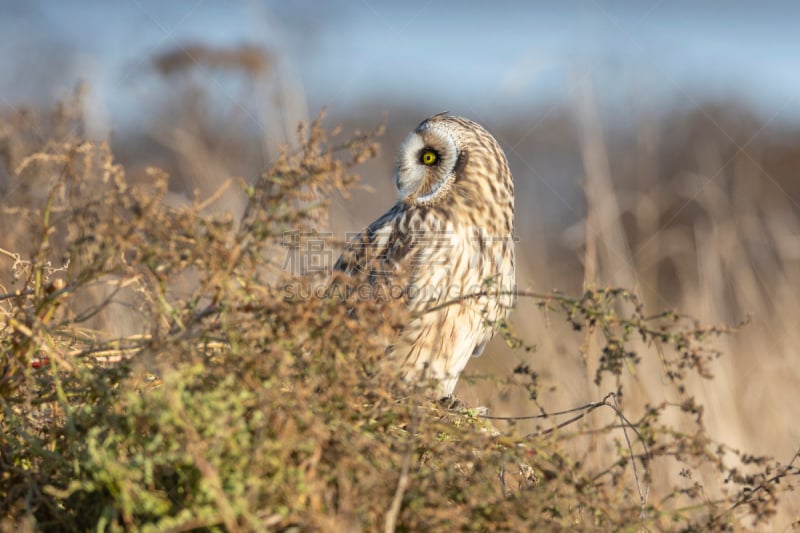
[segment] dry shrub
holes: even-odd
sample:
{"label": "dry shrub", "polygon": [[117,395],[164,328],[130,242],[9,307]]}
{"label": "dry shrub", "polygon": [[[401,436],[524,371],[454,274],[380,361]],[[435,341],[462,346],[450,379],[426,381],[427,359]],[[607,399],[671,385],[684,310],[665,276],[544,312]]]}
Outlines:
{"label": "dry shrub", "polygon": [[[768,520],[797,467],[743,454],[708,439],[701,408],[682,384],[689,375],[705,375],[716,354],[707,342],[727,328],[702,326],[674,312],[648,316],[629,291],[602,289],[577,297],[527,294],[551,313],[564,313],[574,329],[596,331],[604,344],[597,375],[618,380],[617,392],[574,413],[605,412],[609,420],[592,430],[572,423],[526,435],[496,427],[480,410],[446,405],[427,396],[428,384],[405,384],[383,364],[385,345],[405,318],[391,303],[308,296],[325,284],[324,275],[295,275],[282,270],[286,232],[314,226],[331,190],[351,187],[356,180],[351,168],[376,153],[374,133],[336,144],[317,121],[300,131],[300,150],[283,153],[255,185],[244,189],[249,206],[240,225],[227,216],[201,215],[213,197],[176,210],[163,206],[167,175],[153,168],[150,182],[131,186],[106,145],[77,140],[49,145],[6,168],[8,183],[32,172],[49,187],[43,200],[18,212],[31,246],[20,256],[6,249],[0,319],[0,469],[0,507],[6,511],[2,527],[50,530],[406,530],[544,530],[565,528],[725,530]],[[660,352],[680,401],[650,406],[639,420],[628,420],[617,405],[624,392],[619,376]],[[113,335],[91,321],[121,302],[138,318],[142,330],[126,336]],[[581,463],[569,446],[588,436],[603,438],[617,447],[613,459],[602,464]],[[711,468],[725,478],[726,490],[711,498],[690,474],[694,468]],[[665,463],[686,465],[682,482],[649,490],[654,472]],[[521,364],[507,380],[527,393],[537,410],[537,375]],[[661,420],[671,410],[688,420],[684,431]],[[502,330],[511,346],[523,348],[505,323]],[[634,338],[641,340],[644,352],[631,349]]]}

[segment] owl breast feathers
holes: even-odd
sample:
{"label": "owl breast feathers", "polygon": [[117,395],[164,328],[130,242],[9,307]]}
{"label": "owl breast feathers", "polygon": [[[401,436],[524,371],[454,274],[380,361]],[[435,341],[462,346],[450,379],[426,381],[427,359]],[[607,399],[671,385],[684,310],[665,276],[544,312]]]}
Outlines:
{"label": "owl breast feathers", "polygon": [[471,120],[439,113],[423,122],[405,139],[398,152],[393,178],[400,200],[348,244],[333,269],[346,273],[347,285],[353,288],[378,288],[382,291],[351,291],[356,295],[381,294],[401,299],[408,307],[409,320],[390,349],[390,359],[408,379],[435,378],[441,395],[450,396],[470,357],[479,355],[495,332],[498,322],[506,317],[513,302],[515,275],[513,229],[514,207],[514,185],[505,155],[495,139],[481,126]]}

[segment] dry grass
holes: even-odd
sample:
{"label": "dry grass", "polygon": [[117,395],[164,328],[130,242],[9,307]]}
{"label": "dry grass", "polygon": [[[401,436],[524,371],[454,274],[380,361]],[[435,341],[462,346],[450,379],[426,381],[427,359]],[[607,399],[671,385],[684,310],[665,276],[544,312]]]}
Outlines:
{"label": "dry grass", "polygon": [[[222,193],[207,192],[186,206],[165,206],[169,176],[153,167],[131,181],[106,145],[83,140],[79,98],[50,113],[10,113],[0,121],[3,189],[0,295],[0,443],[2,527],[7,530],[292,530],[553,530],[565,528],[721,530],[788,525],[797,512],[788,489],[799,473],[789,414],[770,394],[795,392],[797,316],[797,207],[747,180],[755,170],[748,154],[731,168],[714,161],[715,147],[702,150],[695,176],[707,175],[706,186],[691,190],[694,217],[684,216],[685,183],[657,176],[656,141],[643,129],[635,181],[617,171],[587,95],[574,141],[584,163],[587,231],[571,243],[580,247],[581,277],[570,277],[570,259],[551,244],[531,243],[531,228],[520,229],[522,257],[539,248],[550,257],[528,260],[526,274],[579,296],[542,291],[522,294],[512,329],[503,324],[507,350],[499,343],[472,368],[473,377],[460,385],[460,398],[471,405],[490,405],[494,419],[472,409],[450,408],[425,396],[426,389],[399,382],[382,364],[383,346],[403,317],[387,303],[285,297],[325,281],[325,274],[295,276],[283,270],[285,232],[314,227],[324,218],[332,192],[353,190],[354,167],[377,154],[375,134],[359,134],[344,142],[315,123],[300,131],[297,149],[285,151],[253,185],[225,189],[245,208],[242,220],[213,210]],[[748,428],[760,424],[784,429],[765,443]],[[750,312],[750,324],[731,336],[724,324],[736,324]],[[662,310],[675,304],[702,320]],[[767,362],[754,369],[754,351]],[[761,399],[750,397],[768,382]],[[721,167],[724,180],[709,177]]]}
{"label": "dry grass", "polygon": [[[571,289],[622,285],[636,292],[647,309],[677,308],[688,312],[709,324],[745,324],[737,334],[723,337],[716,344],[722,356],[707,368],[714,379],[691,378],[684,384],[702,408],[702,416],[710,435],[734,448],[776,457],[784,464],[799,461],[800,433],[795,426],[796,404],[800,397],[800,361],[797,350],[800,297],[800,195],[795,173],[800,160],[800,135],[795,128],[774,126],[733,106],[711,107],[673,116],[664,124],[643,113],[636,118],[634,133],[614,131],[600,120],[588,89],[575,100],[574,126],[567,125],[571,119],[559,113],[528,136],[528,143],[517,148],[518,153],[537,153],[536,145],[558,145],[569,161],[579,161],[583,167],[575,182],[582,184],[586,207],[563,224],[570,228],[553,239],[547,223],[520,231],[522,252],[530,259],[521,286]],[[615,381],[594,382],[593,377],[603,355],[597,339],[588,333],[581,339],[563,333],[570,328],[557,318],[535,319],[534,302],[521,301],[516,316],[525,341],[538,344],[538,353],[521,359],[539,372],[540,401],[551,410],[597,400],[620,385]],[[625,412],[636,417],[650,406],[676,401],[662,361],[652,356],[623,378]],[[523,414],[527,409],[516,395],[478,384],[460,392],[505,414]],[[800,497],[790,492],[766,530],[783,530],[799,523]],[[493,359],[478,360],[472,368],[480,374],[518,365],[521,356],[498,350]],[[554,198],[541,188],[542,195],[531,194],[522,200],[525,211],[544,210]],[[704,482],[706,495],[716,495],[720,482],[700,467],[691,474]],[[687,473],[674,465],[661,467],[658,485],[665,486]],[[595,441],[581,457],[586,461],[605,456],[607,443]],[[516,178],[535,177],[530,166],[511,155]],[[519,134],[513,130],[505,135],[512,144]],[[581,263],[570,269],[576,256]],[[668,423],[681,428],[676,419]]]}

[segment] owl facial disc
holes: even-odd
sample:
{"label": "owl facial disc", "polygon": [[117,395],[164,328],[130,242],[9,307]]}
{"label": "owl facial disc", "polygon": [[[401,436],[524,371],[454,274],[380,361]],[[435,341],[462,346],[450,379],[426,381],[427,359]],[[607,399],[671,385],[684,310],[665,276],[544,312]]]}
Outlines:
{"label": "owl facial disc", "polygon": [[401,200],[417,204],[427,204],[439,199],[449,188],[456,179],[455,169],[459,153],[457,142],[452,131],[445,125],[436,122],[426,121],[410,134],[401,146],[398,153],[394,178],[395,187]]}

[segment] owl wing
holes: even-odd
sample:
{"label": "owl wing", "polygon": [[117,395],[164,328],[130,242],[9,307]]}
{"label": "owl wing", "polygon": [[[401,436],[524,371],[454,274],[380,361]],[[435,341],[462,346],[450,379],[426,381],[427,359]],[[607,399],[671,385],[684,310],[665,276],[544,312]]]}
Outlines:
{"label": "owl wing", "polygon": [[402,221],[404,217],[406,208],[402,202],[398,202],[388,211],[369,226],[362,232],[349,239],[341,255],[333,267],[333,272],[340,271],[357,280],[365,282],[371,285],[386,281],[397,273],[407,261],[413,247],[410,236],[402,231],[403,226]]}
{"label": "owl wing", "polygon": [[483,352],[486,346],[491,339],[493,335],[487,336],[475,346],[471,355],[473,357],[479,357]]}

